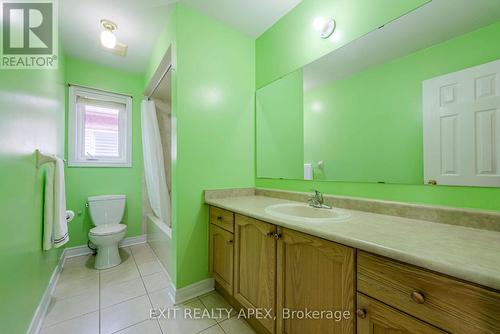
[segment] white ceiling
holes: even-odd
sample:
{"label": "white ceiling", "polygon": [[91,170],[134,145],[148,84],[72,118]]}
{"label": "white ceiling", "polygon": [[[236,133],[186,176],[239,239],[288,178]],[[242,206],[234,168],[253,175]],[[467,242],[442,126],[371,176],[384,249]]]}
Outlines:
{"label": "white ceiling", "polygon": [[[112,67],[123,69],[132,72],[140,73],[144,71],[158,37],[164,28],[166,19],[173,0],[61,0],[59,17],[60,31],[64,49],[69,56]],[[116,32],[117,40],[128,45],[128,53],[126,57],[117,56],[102,49],[99,43],[99,35],[102,30],[100,20],[104,18],[109,19],[118,25]]]}
{"label": "white ceiling", "polygon": [[[163,30],[171,6],[177,0],[60,0],[60,31],[64,48],[68,55],[77,58],[108,66],[122,69],[132,72],[140,73],[144,71],[155,43]],[[298,4],[302,0],[179,0],[209,16],[220,21],[231,27],[252,37],[257,37]],[[100,22],[103,18],[109,19],[119,25],[116,34],[118,41],[128,45],[128,53],[126,57],[120,57],[103,50],[99,43],[99,35],[101,31]]]}
{"label": "white ceiling", "polygon": [[194,8],[208,16],[216,19],[237,30],[255,38],[259,36],[303,0],[182,0],[182,2]]}
{"label": "white ceiling", "polygon": [[360,71],[431,46],[468,32],[472,31],[500,20],[500,0],[434,0],[433,1],[398,19],[360,38],[308,65],[304,69],[304,87],[306,91],[324,84],[339,80]]}

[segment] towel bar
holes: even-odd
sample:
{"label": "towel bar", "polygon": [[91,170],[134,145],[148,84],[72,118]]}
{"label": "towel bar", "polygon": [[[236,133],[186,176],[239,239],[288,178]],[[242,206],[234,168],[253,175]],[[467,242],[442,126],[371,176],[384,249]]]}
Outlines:
{"label": "towel bar", "polygon": [[[51,155],[43,154],[38,148],[35,153],[36,153],[36,165],[38,169],[41,165],[42,165],[49,162],[55,162],[57,157],[55,155]],[[65,162],[66,162],[64,159],[62,160]]]}

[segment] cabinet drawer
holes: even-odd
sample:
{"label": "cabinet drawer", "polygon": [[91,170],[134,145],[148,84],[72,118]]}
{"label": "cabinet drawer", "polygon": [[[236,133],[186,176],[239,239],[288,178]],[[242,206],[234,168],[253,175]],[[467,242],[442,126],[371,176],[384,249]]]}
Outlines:
{"label": "cabinet drawer", "polygon": [[362,252],[358,252],[358,264],[357,285],[359,291],[382,302],[413,316],[452,333],[464,333],[473,334],[500,333],[500,294],[465,282],[412,266]]}
{"label": "cabinet drawer", "polygon": [[446,333],[432,326],[413,317],[392,308],[366,296],[358,293],[357,298],[358,305],[357,318],[357,334],[385,334],[389,333],[400,334],[446,334]]}
{"label": "cabinet drawer", "polygon": [[210,223],[214,224],[232,233],[234,232],[234,214],[231,212],[226,210],[211,206],[209,210],[210,211],[209,216],[210,214]]}

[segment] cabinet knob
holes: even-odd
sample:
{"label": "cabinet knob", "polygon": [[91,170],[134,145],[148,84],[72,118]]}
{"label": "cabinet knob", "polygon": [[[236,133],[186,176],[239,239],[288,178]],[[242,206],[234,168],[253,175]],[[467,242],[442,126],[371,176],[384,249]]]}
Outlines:
{"label": "cabinet knob", "polygon": [[423,294],[419,292],[415,291],[411,293],[411,296],[412,300],[418,304],[423,304],[425,302],[425,298]]}
{"label": "cabinet knob", "polygon": [[266,232],[266,237],[268,237],[273,238],[275,233],[273,232],[268,232],[267,234]]}
{"label": "cabinet knob", "polygon": [[359,318],[364,319],[366,318],[367,313],[365,309],[357,309],[356,313]]}
{"label": "cabinet knob", "polygon": [[222,216],[217,216],[217,220],[222,220]]}
{"label": "cabinet knob", "polygon": [[233,242],[233,240],[228,240],[227,242],[230,244],[234,243]]}
{"label": "cabinet knob", "polygon": [[275,233],[273,236],[275,240],[276,240],[280,239],[282,235],[278,233]]}

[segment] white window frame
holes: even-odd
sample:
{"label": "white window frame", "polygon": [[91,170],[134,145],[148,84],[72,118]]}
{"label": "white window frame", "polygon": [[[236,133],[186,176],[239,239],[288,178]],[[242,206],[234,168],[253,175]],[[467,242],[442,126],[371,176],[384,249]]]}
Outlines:
{"label": "white window frame", "polygon": [[[132,167],[132,99],[130,96],[74,85],[70,85],[68,102],[69,106],[68,125],[68,167]],[[77,116],[77,98],[80,97],[108,102],[113,102],[125,104],[124,125],[120,125],[120,137],[124,130],[123,137],[126,140],[120,140],[120,152],[124,152],[122,159],[86,158],[78,156],[79,149],[78,145],[85,145],[83,136],[77,138],[79,133],[82,133],[84,125],[82,118]]]}

